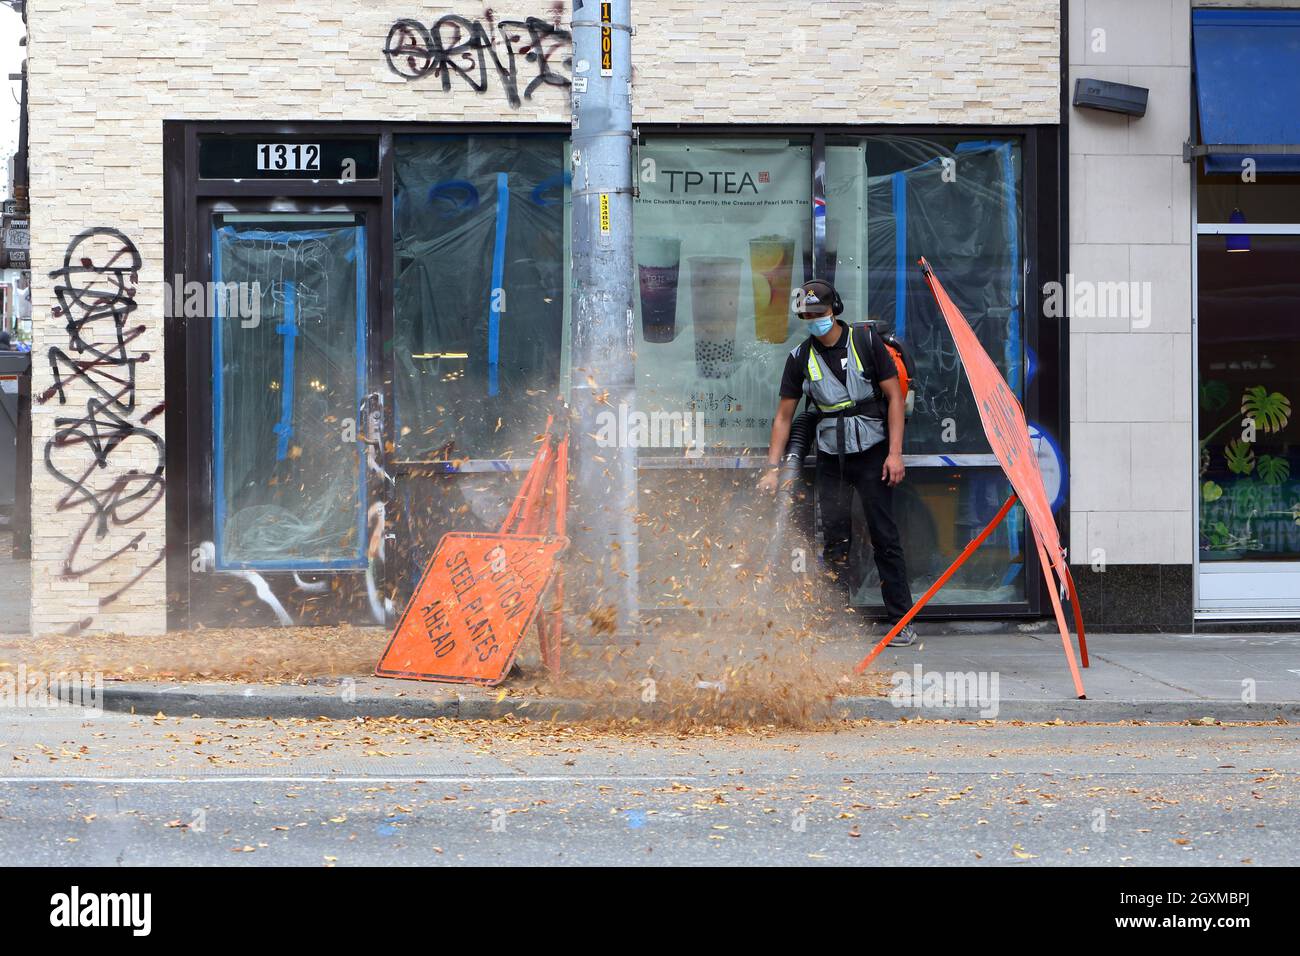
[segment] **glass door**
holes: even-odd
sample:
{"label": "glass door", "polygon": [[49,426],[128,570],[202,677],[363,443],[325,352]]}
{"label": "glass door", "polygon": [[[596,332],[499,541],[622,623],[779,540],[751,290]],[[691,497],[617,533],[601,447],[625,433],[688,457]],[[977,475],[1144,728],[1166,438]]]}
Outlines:
{"label": "glass door", "polygon": [[1198,533],[1197,608],[1201,616],[1272,617],[1300,615],[1300,427],[1294,419],[1292,405],[1300,396],[1300,225],[1247,225],[1239,223],[1199,225],[1197,260],[1198,312],[1197,323]]}
{"label": "glass door", "polygon": [[366,461],[356,431],[366,397],[365,227],[352,216],[272,216],[217,215],[213,224],[213,282],[222,291],[214,323],[214,403],[215,549],[217,569],[276,569],[323,570],[365,566]]}
{"label": "glass door", "polygon": [[373,226],[378,207],[323,211],[271,211],[250,203],[217,202],[206,208],[209,282],[203,293],[209,304],[210,439],[201,450],[210,494],[190,509],[202,575],[190,577],[195,607],[204,624],[273,616],[281,624],[358,622],[386,624],[390,613],[383,563],[389,481],[384,467],[385,403],[375,353],[379,334]]}

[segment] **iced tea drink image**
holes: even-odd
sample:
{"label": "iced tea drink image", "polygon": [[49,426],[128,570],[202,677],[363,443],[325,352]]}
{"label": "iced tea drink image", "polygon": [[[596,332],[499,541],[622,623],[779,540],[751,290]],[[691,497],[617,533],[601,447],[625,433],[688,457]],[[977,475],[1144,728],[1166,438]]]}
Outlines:
{"label": "iced tea drink image", "polygon": [[667,343],[675,340],[676,330],[675,319],[677,304],[680,261],[680,239],[648,237],[637,241],[639,281],[643,340],[648,343]]}
{"label": "iced tea drink image", "polygon": [[703,378],[725,378],[732,374],[735,364],[735,342],[738,314],[742,260],[737,258],[706,256],[690,257],[693,320],[697,374]]}
{"label": "iced tea drink image", "polygon": [[794,241],[772,236],[750,240],[750,259],[754,304],[755,337],[759,342],[785,343],[789,331],[790,299],[793,271]]}

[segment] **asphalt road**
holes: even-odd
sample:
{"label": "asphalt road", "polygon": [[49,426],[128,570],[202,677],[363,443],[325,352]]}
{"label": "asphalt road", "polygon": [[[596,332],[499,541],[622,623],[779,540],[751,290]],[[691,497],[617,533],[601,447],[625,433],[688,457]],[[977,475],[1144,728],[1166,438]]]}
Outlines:
{"label": "asphalt road", "polygon": [[647,864],[1236,865],[1293,865],[1300,857],[1300,726],[1072,726],[909,723],[844,726],[835,731],[627,732],[505,723],[204,720],[107,715],[87,720],[66,711],[0,711],[0,860],[19,865]]}

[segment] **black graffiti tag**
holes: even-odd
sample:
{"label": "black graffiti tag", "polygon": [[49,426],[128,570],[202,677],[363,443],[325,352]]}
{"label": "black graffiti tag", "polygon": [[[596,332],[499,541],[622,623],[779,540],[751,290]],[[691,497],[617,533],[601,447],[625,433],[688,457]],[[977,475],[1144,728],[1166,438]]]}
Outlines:
{"label": "black graffiti tag", "polygon": [[539,86],[547,85],[565,88],[571,85],[569,76],[553,68],[557,64],[567,69],[572,67],[572,36],[558,23],[531,17],[523,21],[503,20],[493,25],[489,16],[487,24],[456,15],[446,15],[429,27],[413,19],[399,19],[390,30],[383,52],[390,68],[409,82],[432,75],[440,79],[444,92],[451,92],[453,73],[475,92],[485,93],[489,85],[489,61],[503,88],[510,107],[518,108],[522,101],[519,91],[519,57],[532,66],[536,73],[525,87],[522,98],[530,100]]}
{"label": "black graffiti tag", "polygon": [[[56,503],[56,511],[83,511],[86,520],[73,540],[62,571],[65,578],[81,578],[105,568],[128,552],[138,551],[147,535],[128,532],[94,548],[98,556],[77,561],[91,525],[98,541],[140,520],[164,499],[165,441],[147,425],[165,410],[162,403],[137,416],[136,365],[149,360],[149,353],[134,350],[134,343],[147,330],[144,325],[130,325],[142,261],[137,248],[125,234],[108,226],[83,231],[67,247],[62,268],[50,272],[58,305],[52,313],[64,319],[68,340],[66,348],[51,347],[47,354],[54,383],[37,398],[42,404],[57,396],[60,405],[84,403],[84,411],[57,417],[43,454],[48,472],[70,489]],[[161,548],[127,582],[111,579],[112,591],[99,597],[101,609],[116,600],[164,559]]]}

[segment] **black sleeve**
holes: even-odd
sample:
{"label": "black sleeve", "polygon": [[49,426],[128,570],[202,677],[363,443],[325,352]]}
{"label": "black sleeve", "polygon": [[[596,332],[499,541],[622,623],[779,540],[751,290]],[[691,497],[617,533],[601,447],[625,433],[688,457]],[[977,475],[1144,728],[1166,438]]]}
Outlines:
{"label": "black sleeve", "polygon": [[876,370],[877,380],[881,382],[898,377],[897,368],[892,354],[879,334],[873,333],[871,337],[871,346],[873,353],[873,359]]}
{"label": "black sleeve", "polygon": [[804,364],[799,359],[802,349],[794,354],[788,354],[783,372],[779,393],[780,397],[788,399],[803,397]]}

